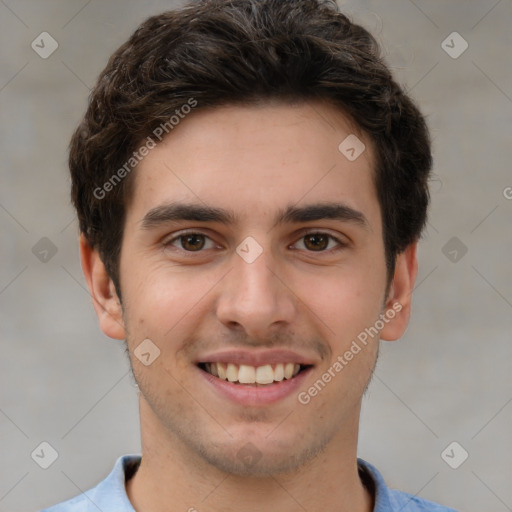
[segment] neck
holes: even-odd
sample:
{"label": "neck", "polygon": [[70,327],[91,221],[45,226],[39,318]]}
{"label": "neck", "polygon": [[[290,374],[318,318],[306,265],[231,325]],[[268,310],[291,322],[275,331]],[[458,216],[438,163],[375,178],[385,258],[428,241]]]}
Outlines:
{"label": "neck", "polygon": [[194,512],[211,512],[237,510],[248,512],[258,512],[262,510],[278,510],[282,512],[295,512],[299,509],[311,511],[320,510],[324,512],[372,512],[374,500],[359,478],[356,455],[358,422],[338,434],[322,453],[296,471],[264,477],[251,477],[229,474],[213,466],[181,443],[179,439],[163,429],[153,416],[148,405],[142,399],[141,405],[142,460],[138,471],[126,485],[128,497],[137,512],[167,512],[171,505],[173,509]]}

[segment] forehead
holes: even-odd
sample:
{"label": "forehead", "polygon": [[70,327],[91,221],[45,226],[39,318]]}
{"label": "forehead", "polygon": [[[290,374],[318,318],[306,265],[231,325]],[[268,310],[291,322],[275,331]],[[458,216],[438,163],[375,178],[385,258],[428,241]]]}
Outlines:
{"label": "forehead", "polygon": [[378,209],[373,177],[374,173],[374,154],[371,142],[342,112],[327,103],[310,102],[296,105],[282,104],[270,104],[246,106],[227,106],[211,109],[200,109],[188,115],[138,164],[134,175],[133,192],[127,215],[139,217],[159,204],[178,200],[203,203],[209,206],[227,206],[239,216],[249,218],[259,213],[259,219],[288,205],[301,202],[342,201],[349,206],[370,210]]}

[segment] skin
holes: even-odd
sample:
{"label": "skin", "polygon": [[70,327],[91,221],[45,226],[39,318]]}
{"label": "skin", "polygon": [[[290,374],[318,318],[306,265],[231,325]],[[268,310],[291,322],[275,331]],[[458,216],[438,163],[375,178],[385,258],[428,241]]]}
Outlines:
{"label": "skin", "polygon": [[[133,371],[139,386],[143,459],[139,470],[127,484],[127,493],[136,511],[190,510],[213,511],[309,510],[367,512],[373,509],[373,498],[359,480],[356,463],[358,428],[362,397],[376,363],[379,339],[376,335],[308,405],[301,405],[295,392],[274,404],[242,407],[219,394],[198,377],[197,358],[202,354],[233,348],[257,349],[275,347],[299,351],[315,362],[300,391],[307,390],[349,348],[353,340],[397,302],[403,307],[380,331],[380,339],[396,340],[404,333],[409,319],[411,295],[417,271],[416,243],[398,256],[392,283],[387,286],[381,215],[373,180],[374,158],[371,141],[330,105],[310,102],[298,105],[270,104],[249,107],[233,106],[193,112],[140,163],[136,171],[134,195],[128,206],[120,262],[122,306],[98,253],[80,238],[82,264],[102,330],[109,337],[127,341]],[[144,229],[141,221],[150,209],[173,200],[230,209],[238,217],[233,226],[217,222],[174,221]],[[363,214],[367,224],[346,220],[329,219],[274,225],[276,213],[290,205],[302,206],[323,202],[343,203]],[[366,151],[352,163],[338,149],[338,144],[353,132],[366,144]],[[249,235],[264,249],[261,255],[250,265],[236,253],[237,246]],[[159,348],[160,356],[147,367],[134,356],[134,350],[147,337]],[[185,228],[208,237],[194,242],[193,248],[206,244],[198,253],[177,237],[170,246],[164,246]],[[261,458],[248,467],[236,455],[251,440]],[[345,243],[340,247],[334,239],[320,237],[320,250],[306,240],[304,229],[333,236]]]}

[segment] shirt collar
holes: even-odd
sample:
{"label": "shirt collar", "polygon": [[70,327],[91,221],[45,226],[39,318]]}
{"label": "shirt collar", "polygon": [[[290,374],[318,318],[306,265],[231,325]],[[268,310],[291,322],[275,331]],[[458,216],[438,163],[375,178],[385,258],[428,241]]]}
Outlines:
{"label": "shirt collar", "polygon": [[[88,494],[92,502],[102,510],[113,510],[121,512],[135,512],[127,496],[125,484],[135,473],[140,465],[141,455],[135,454],[121,456],[117,461],[110,475],[104,480]],[[367,462],[361,459],[357,459],[360,477],[363,483],[374,496],[375,505],[373,512],[385,512],[392,510],[392,506],[388,489],[380,472],[373,466]]]}

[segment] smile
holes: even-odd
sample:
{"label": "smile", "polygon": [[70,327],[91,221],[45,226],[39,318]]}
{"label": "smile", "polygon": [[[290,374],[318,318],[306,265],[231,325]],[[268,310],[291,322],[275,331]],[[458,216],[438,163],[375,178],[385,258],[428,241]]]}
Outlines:
{"label": "smile", "polygon": [[211,375],[225,381],[238,384],[258,386],[264,386],[291,379],[309,366],[291,362],[287,363],[269,364],[258,366],[221,362],[208,362],[199,364],[200,368]]}

